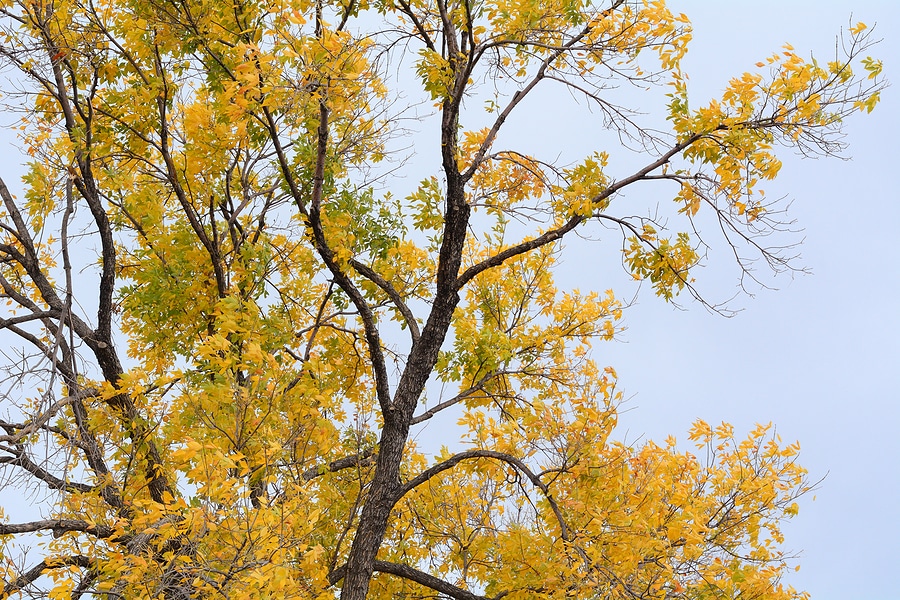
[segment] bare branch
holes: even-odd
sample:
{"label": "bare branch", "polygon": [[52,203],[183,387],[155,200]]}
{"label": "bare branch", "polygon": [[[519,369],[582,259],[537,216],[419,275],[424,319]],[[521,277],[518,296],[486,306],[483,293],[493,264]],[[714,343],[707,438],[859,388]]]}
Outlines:
{"label": "bare branch", "polygon": [[409,425],[415,425],[430,419],[439,412],[455,405],[470,397],[475,393],[484,389],[484,385],[491,379],[504,373],[499,372],[486,375],[473,385],[455,396],[445,401],[441,402],[420,414],[412,418]]}
{"label": "bare branch", "polygon": [[52,489],[80,493],[88,493],[97,489],[93,486],[78,482],[69,482],[53,475],[35,463],[25,454],[24,450],[15,450],[8,448],[3,448],[15,455],[12,457],[0,457],[0,465],[8,464],[20,467],[29,473]]}
{"label": "bare branch", "polygon": [[397,1],[401,8],[403,13],[411,19],[416,29],[420,35],[427,48],[433,51],[437,51],[436,47],[430,36],[420,20],[416,15],[409,3],[404,0],[397,0]]}
{"label": "bare branch", "polygon": [[114,528],[106,526],[98,526],[78,519],[50,519],[17,524],[0,523],[0,535],[10,535],[52,530],[54,537],[58,537],[65,533],[72,532],[83,532],[102,539],[111,537],[115,532]]}
{"label": "bare branch", "polygon": [[[536,73],[522,89],[515,92],[507,105],[497,116],[485,139],[475,154],[470,165],[462,175],[463,179],[468,181],[473,175],[483,161],[488,150],[493,143],[506,120],[520,102],[545,78],[547,70],[554,61],[567,52],[573,50],[581,40],[592,31],[592,25],[587,25],[567,42],[561,46],[553,50],[542,62]],[[614,12],[625,0],[615,0],[611,6],[600,14],[602,15]],[[498,41],[481,46],[473,63],[489,48],[498,45]],[[508,43],[521,43],[511,39]]]}
{"label": "bare branch", "polygon": [[96,390],[88,388],[81,388],[74,396],[67,396],[57,401],[32,420],[26,423],[20,424],[13,424],[2,422],[3,426],[16,430],[16,433],[8,435],[0,435],[0,442],[5,443],[17,444],[25,437],[43,428],[46,424],[59,410],[75,401],[94,396],[98,393]]}
{"label": "bare branch", "polygon": [[309,481],[327,473],[333,473],[348,468],[367,465],[373,462],[375,454],[374,448],[368,448],[361,451],[360,453],[342,458],[323,465],[316,466],[306,470],[301,474],[304,480]]}
{"label": "bare branch", "polygon": [[417,342],[421,335],[419,327],[414,315],[392,284],[386,280],[378,273],[369,267],[355,259],[351,259],[348,263],[362,275],[374,283],[386,293],[403,317],[409,329],[413,344]]}

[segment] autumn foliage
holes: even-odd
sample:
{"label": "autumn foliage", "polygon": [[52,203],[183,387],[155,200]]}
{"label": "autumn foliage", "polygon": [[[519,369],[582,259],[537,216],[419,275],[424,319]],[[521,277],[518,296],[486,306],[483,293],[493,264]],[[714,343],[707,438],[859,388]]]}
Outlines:
{"label": "autumn foliage", "polygon": [[[554,279],[566,236],[613,230],[616,241],[596,250],[622,254],[623,265],[667,301],[686,291],[699,298],[691,272],[704,255],[694,227],[701,217],[718,224],[744,270],[754,257],[782,270],[791,258],[766,245],[766,236],[780,227],[778,208],[760,188],[779,172],[778,147],[826,156],[839,148],[842,121],[854,112],[872,110],[882,86],[880,62],[866,57],[870,32],[862,23],[843,34],[837,55],[818,63],[786,46],[728,84],[720,99],[693,103],[680,64],[691,36],[689,20],[658,1],[479,0],[0,0],[0,59],[16,73],[3,101],[21,116],[21,138],[28,162],[21,198],[0,182],[1,345],[4,349],[0,453],[7,508],[19,490],[41,501],[39,519],[0,522],[1,596],[64,598],[482,598],[791,599],[805,596],[780,582],[793,561],[783,552],[781,528],[811,485],[792,445],[764,425],[745,435],[698,421],[689,435],[696,448],[675,443],[626,445],[613,435],[619,402],[615,371],[592,358],[592,344],[620,332],[623,305],[612,292],[559,288]],[[586,113],[631,143],[604,147],[570,165],[507,145],[507,120],[540,86],[575,93]],[[637,114],[608,100],[608,87],[629,81],[662,91],[656,113],[667,115],[667,131],[642,126]],[[403,141],[412,114],[419,115],[440,170],[405,172]],[[675,203],[670,218],[650,219],[621,192],[640,187],[654,203]],[[427,448],[411,441],[440,412],[460,425]],[[646,166],[625,173],[609,167],[611,154],[638,150]]]}

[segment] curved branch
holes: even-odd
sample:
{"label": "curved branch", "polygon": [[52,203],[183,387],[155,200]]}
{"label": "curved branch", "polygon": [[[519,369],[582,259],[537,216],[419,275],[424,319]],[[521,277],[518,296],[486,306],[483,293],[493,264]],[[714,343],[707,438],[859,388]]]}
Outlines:
{"label": "curved branch", "polygon": [[0,599],[8,598],[11,594],[20,590],[32,583],[43,575],[45,571],[52,569],[74,566],[80,567],[86,569],[92,568],[94,563],[92,559],[86,556],[80,555],[53,558],[48,558],[43,560],[20,576],[13,581],[6,582],[0,594]]}
{"label": "curved branch", "polygon": [[[66,310],[65,304],[59,296],[46,274],[42,270],[30,232],[18,206],[1,177],[0,179],[0,194],[8,215],[13,222],[18,233],[17,238],[22,245],[24,253],[8,245],[3,245],[2,250],[22,266],[41,295],[41,299],[47,304],[55,315],[65,314],[67,322],[78,336],[84,341],[99,358],[105,350],[112,354],[114,361],[108,365],[101,361],[105,376],[112,377],[111,382],[115,382],[121,373],[121,367],[109,343],[102,341],[94,330],[76,314]],[[35,312],[41,311],[33,302],[22,295],[17,295],[16,301]],[[8,294],[14,289],[6,285],[4,280],[4,289]]]}
{"label": "curved branch", "polygon": [[[44,344],[42,340],[37,336],[25,330],[14,325],[5,325],[3,328],[19,337],[30,344],[43,356],[65,377],[71,380],[75,379],[74,375],[64,362],[55,355],[54,350]],[[0,275],[0,288],[2,288],[5,295],[17,299],[15,293],[9,293],[10,289],[9,282]],[[58,333],[48,321],[44,319],[43,323],[52,333]]]}
{"label": "curved branch", "polygon": [[305,199],[299,187],[291,169],[288,159],[278,133],[278,128],[271,110],[267,107],[263,105],[264,124],[275,149],[276,154],[279,167],[288,186],[290,194],[302,215],[308,217],[308,210]]}
{"label": "curved branch", "polygon": [[422,23],[415,14],[409,3],[404,0],[397,0],[402,9],[401,11],[411,19],[416,29],[421,36],[423,41],[428,49],[436,52],[437,50],[434,43]]}
{"label": "curved branch", "polygon": [[515,468],[529,479],[533,485],[539,489],[547,500],[556,517],[561,530],[561,538],[567,542],[571,541],[568,528],[558,505],[552,496],[548,485],[541,481],[540,476],[533,473],[523,461],[511,455],[502,452],[480,449],[476,449],[458,453],[426,470],[402,486],[398,492],[395,501],[399,501],[404,495],[439,474],[454,467],[462,461],[483,458],[498,460],[506,463]]}
{"label": "curved branch", "polygon": [[[376,386],[376,394],[381,408],[384,414],[392,412],[392,403],[388,381],[387,368],[374,313],[357,287],[340,266],[333,250],[328,244],[321,219],[321,206],[325,174],[325,166],[328,144],[329,111],[323,98],[319,105],[319,126],[317,130],[317,155],[313,183],[313,189],[307,222],[312,231],[315,247],[320,257],[334,277],[334,281],[347,295],[357,310],[362,321]],[[270,132],[270,137],[274,137],[275,132]],[[302,203],[297,199],[298,208]]]}
{"label": "curved branch", "polygon": [[[78,169],[77,175],[72,168],[70,175],[75,186],[88,205],[101,240],[101,268],[98,304],[98,325],[94,336],[103,342],[96,347],[91,346],[105,371],[116,371],[116,377],[122,372],[117,359],[111,352],[112,337],[112,310],[115,281],[116,253],[111,224],[102,203],[92,169],[91,156],[92,135],[91,116],[94,110],[89,106],[88,114],[84,114],[78,99],[78,87],[73,70],[67,60],[55,60],[61,51],[45,19],[35,22],[44,43],[44,49],[51,65],[55,89],[53,94],[63,114],[66,134],[74,146],[74,156]],[[66,85],[63,69],[64,64],[69,74],[71,86]],[[70,101],[69,92],[73,95]]]}
{"label": "curved branch", "polygon": [[167,103],[169,90],[168,85],[157,49],[156,67],[163,84],[163,91],[157,99],[157,106],[159,118],[159,149],[165,165],[167,178],[192,229],[200,242],[209,255],[215,278],[219,297],[225,297],[227,289],[226,276],[223,268],[218,246],[210,239],[200,220],[198,215],[178,177],[177,169],[169,147],[169,127]]}
{"label": "curved branch", "polygon": [[317,131],[317,152],[312,197],[308,205],[296,181],[286,154],[280,141],[278,129],[274,116],[268,108],[263,107],[263,122],[275,149],[279,167],[299,212],[305,217],[313,235],[314,245],[319,256],[333,275],[335,283],[346,293],[357,310],[363,322],[366,340],[376,383],[376,393],[383,412],[388,415],[393,409],[388,381],[386,362],[381,347],[380,337],[373,312],[360,292],[336,261],[334,252],[328,244],[323,229],[320,216],[328,141],[329,113],[325,100],[319,102],[319,125]]}
{"label": "curved branch", "polygon": [[528,252],[558,240],[582,223],[586,221],[586,217],[576,215],[561,226],[550,230],[537,237],[506,249],[467,269],[456,279],[455,286],[458,291],[480,273],[499,266],[509,259]]}
{"label": "curved branch", "polygon": [[414,315],[392,284],[386,280],[378,273],[369,267],[355,259],[350,259],[349,264],[362,275],[374,283],[386,293],[403,317],[409,329],[413,344],[417,342],[421,335],[419,327]]}
{"label": "curved branch", "polygon": [[[498,115],[484,140],[475,154],[470,165],[461,175],[463,181],[468,181],[485,159],[486,153],[496,138],[503,124],[517,106],[538,84],[544,78],[547,67],[566,50],[567,46],[551,54],[542,62],[541,66],[530,82],[521,89],[515,92],[507,105]],[[574,43],[589,32],[590,28],[585,28],[580,34],[571,40],[570,45]]]}
{"label": "curved branch", "polygon": [[54,288],[41,270],[33,240],[26,223],[13,197],[2,178],[0,178],[0,194],[9,217],[15,226],[17,233],[16,238],[22,246],[23,252],[11,246],[3,245],[0,249],[23,267],[43,299],[53,310],[61,312],[64,307]]}
{"label": "curved branch", "polygon": [[491,600],[487,597],[475,594],[410,566],[376,559],[374,563],[374,571],[394,575],[412,581],[437,592],[458,600]]}
{"label": "curved branch", "polygon": [[[4,182],[0,178],[0,196],[15,227],[24,253],[15,248],[3,245],[2,250],[23,267],[31,281],[38,290],[44,303],[56,314],[64,317],[64,321],[93,352],[107,381],[113,384],[117,383],[123,370],[109,334],[99,330],[95,331],[76,314],[68,309],[68,305],[58,295],[54,286],[42,269],[31,234],[19,208]],[[96,440],[86,424],[86,420],[78,418],[84,412],[79,398],[73,404],[81,436],[90,446],[87,456],[88,462],[98,475],[105,475],[108,471]],[[65,377],[69,386],[77,386],[75,373],[56,357],[55,350],[47,347],[35,336],[13,325],[7,325],[6,328],[37,347]],[[134,430],[137,410],[130,398],[123,394],[119,394],[107,400],[108,404],[122,412],[123,423],[133,439],[143,437],[142,433]],[[156,444],[150,443],[148,448],[149,470],[152,474],[151,492],[160,501],[168,487],[160,469],[155,468],[162,463]],[[46,473],[25,456],[23,452],[11,451],[17,459],[4,462],[18,464],[56,489],[67,489],[67,483]],[[5,293],[21,305],[35,313],[43,312],[34,301],[21,294],[4,278],[0,275],[0,283]],[[113,507],[122,508],[121,499],[111,486],[104,486],[101,493]],[[46,318],[41,321],[59,340],[59,328]]]}
{"label": "curved branch", "polygon": [[344,11],[343,15],[339,24],[336,30],[338,31],[342,31],[346,25],[351,15],[352,11],[356,9],[356,0],[350,0]]}

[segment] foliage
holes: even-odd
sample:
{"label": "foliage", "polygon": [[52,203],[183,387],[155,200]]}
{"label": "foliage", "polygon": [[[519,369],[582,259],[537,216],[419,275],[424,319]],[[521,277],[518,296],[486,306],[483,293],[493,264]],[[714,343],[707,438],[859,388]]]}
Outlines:
{"label": "foliage", "polygon": [[[692,109],[681,63],[691,36],[688,20],[657,1],[389,0],[265,0],[1,0],[0,54],[26,92],[6,99],[23,114],[22,140],[30,158],[22,200],[1,183],[0,284],[6,305],[0,324],[8,348],[0,461],[7,481],[44,499],[41,520],[1,524],[3,596],[30,595],[53,598],[382,598],[435,596],[458,598],[802,598],[780,580],[789,566],[780,529],[810,485],[796,460],[798,449],[762,426],[744,438],[698,421],[690,435],[700,452],[688,453],[673,441],[630,447],[612,438],[619,401],[615,371],[593,362],[590,345],[618,334],[623,305],[612,293],[559,289],[554,279],[564,237],[610,224],[622,233],[624,265],[668,301],[685,289],[696,295],[690,272],[702,257],[693,219],[712,216],[746,268],[749,249],[778,269],[791,266],[761,241],[780,224],[759,184],[778,175],[777,145],[823,155],[837,151],[844,117],[873,108],[882,85],[880,61],[865,57],[871,34],[862,24],[850,30],[834,61],[804,60],[788,46],[728,84],[721,98]],[[604,117],[607,129],[636,141],[647,163],[632,173],[613,172],[605,150],[566,166],[504,145],[504,123],[538,87],[564,84]],[[407,194],[391,194],[394,139],[408,115],[403,93],[434,108],[441,168]],[[623,80],[667,90],[668,133],[638,127],[634,113],[609,101],[605,89]],[[668,221],[634,217],[621,192],[643,184],[667,191],[678,209]],[[461,439],[421,450],[410,438],[444,410],[458,417]]]}

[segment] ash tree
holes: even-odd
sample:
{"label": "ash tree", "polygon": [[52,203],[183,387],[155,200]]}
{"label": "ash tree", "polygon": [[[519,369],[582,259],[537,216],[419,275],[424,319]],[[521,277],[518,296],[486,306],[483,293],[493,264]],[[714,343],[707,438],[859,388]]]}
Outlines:
{"label": "ash tree", "polygon": [[[754,259],[780,270],[792,265],[766,238],[784,225],[778,207],[759,187],[779,173],[778,148],[825,156],[838,151],[845,117],[874,108],[882,85],[881,63],[866,56],[872,34],[862,23],[846,31],[828,60],[807,60],[787,45],[728,83],[720,99],[690,104],[682,66],[691,33],[689,21],[659,1],[479,0],[0,0],[0,55],[7,71],[5,109],[18,112],[27,166],[21,198],[0,182],[0,279],[3,374],[0,457],[6,503],[19,492],[34,500],[40,518],[0,523],[2,598],[456,598],[803,599],[780,579],[793,562],[783,549],[780,528],[810,484],[796,452],[764,425],[745,435],[698,421],[690,432],[696,455],[668,441],[629,446],[612,438],[619,401],[615,372],[592,359],[591,345],[620,331],[623,305],[611,291],[562,289],[553,281],[570,236],[602,237],[595,251],[609,253],[668,302],[681,292],[698,296],[691,272],[705,254],[697,220],[716,225],[744,271]],[[582,117],[623,138],[571,163],[515,146],[507,130],[540,89],[578,99]],[[632,84],[660,91],[654,113],[666,118],[663,131],[614,101],[613,87]],[[397,149],[414,113],[424,123],[414,151],[435,156],[435,172],[422,172]],[[460,427],[426,450],[411,441],[436,415],[450,412]],[[644,165],[624,172],[611,157],[621,152]]]}

